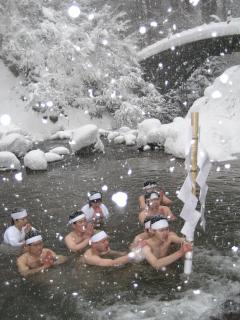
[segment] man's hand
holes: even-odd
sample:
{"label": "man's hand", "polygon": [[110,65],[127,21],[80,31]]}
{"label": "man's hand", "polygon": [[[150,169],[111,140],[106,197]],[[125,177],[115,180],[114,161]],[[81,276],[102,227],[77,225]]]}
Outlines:
{"label": "man's hand", "polygon": [[180,250],[182,254],[182,256],[186,254],[187,252],[191,252],[193,248],[191,243],[187,242],[184,242],[181,247]]}
{"label": "man's hand", "polygon": [[55,258],[51,252],[49,251],[48,250],[46,254],[43,258],[42,261],[44,268],[48,268],[54,265],[55,259]]}

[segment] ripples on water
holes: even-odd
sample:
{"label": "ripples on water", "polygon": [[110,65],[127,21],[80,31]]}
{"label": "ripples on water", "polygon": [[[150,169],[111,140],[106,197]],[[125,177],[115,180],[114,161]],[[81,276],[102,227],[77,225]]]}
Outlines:
{"label": "ripples on water", "polygon": [[[182,275],[183,265],[181,261],[168,268],[166,273],[156,271],[146,264],[130,265],[117,269],[111,268],[107,269],[92,267],[78,267],[77,258],[73,256],[67,264],[50,270],[46,273],[36,275],[31,279],[24,280],[18,275],[15,265],[15,257],[0,253],[0,272],[1,282],[0,305],[2,319],[145,319],[221,320],[240,320],[239,282],[240,276],[239,255],[232,252],[231,248],[239,245],[240,234],[239,211],[240,200],[239,195],[240,180],[239,175],[239,162],[231,162],[231,168],[227,169],[220,163],[221,171],[216,171],[217,165],[213,166],[208,181],[209,189],[207,201],[207,229],[205,235],[200,228],[196,232],[193,273],[188,282]],[[91,190],[99,190],[106,184],[109,189],[104,193],[104,201],[112,213],[106,228],[111,237],[111,248],[125,250],[135,234],[141,231],[137,221],[138,206],[137,199],[142,190],[142,184],[145,179],[156,179],[174,201],[173,211],[179,215],[182,205],[176,198],[176,191],[180,189],[185,177],[183,161],[156,151],[141,154],[133,148],[111,146],[106,148],[106,154],[75,156],[66,157],[62,162],[50,164],[47,172],[27,173],[23,172],[23,182],[15,181],[14,173],[5,173],[1,175],[1,201],[0,232],[3,233],[9,216],[5,208],[11,209],[17,206],[26,207],[30,214],[30,222],[43,232],[46,247],[52,247],[58,253],[67,254],[62,238],[68,231],[67,222],[69,213],[86,203],[86,193]],[[127,208],[117,208],[110,199],[113,193],[121,190],[129,195]],[[182,222],[180,218],[172,224],[172,229],[179,232]],[[170,172],[169,167],[174,167],[174,171]],[[128,174],[130,168],[133,174]]]}

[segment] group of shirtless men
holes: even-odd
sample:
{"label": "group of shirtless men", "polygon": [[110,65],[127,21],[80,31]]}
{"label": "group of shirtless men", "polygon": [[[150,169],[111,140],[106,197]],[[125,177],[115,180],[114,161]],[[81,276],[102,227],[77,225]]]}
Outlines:
{"label": "group of shirtless men", "polygon": [[[88,203],[79,210],[70,215],[68,224],[71,225],[72,231],[65,238],[65,243],[70,252],[75,253],[81,253],[80,262],[89,265],[93,265],[105,267],[114,267],[145,260],[153,267],[158,270],[163,268],[184,256],[187,252],[192,250],[192,245],[183,238],[178,236],[175,232],[169,230],[169,221],[177,219],[170,209],[172,201],[163,192],[158,190],[157,185],[154,181],[146,181],[143,188],[145,193],[139,197],[139,202],[140,212],[138,217],[140,223],[144,228],[143,232],[136,236],[130,246],[128,252],[123,252],[112,250],[109,245],[109,236],[102,228],[104,221],[109,217],[109,212],[106,206],[102,202],[102,196],[100,192],[90,192],[88,198]],[[24,209],[16,209],[11,213],[12,225],[5,230],[4,237],[4,244],[21,248],[21,254],[17,259],[17,266],[20,273],[24,278],[37,272],[41,272],[55,265],[60,264],[66,261],[67,257],[61,255],[57,255],[54,251],[43,247],[43,240],[41,234],[27,222],[27,211]],[[169,251],[171,244],[176,244],[180,246],[178,250],[170,254]]]}

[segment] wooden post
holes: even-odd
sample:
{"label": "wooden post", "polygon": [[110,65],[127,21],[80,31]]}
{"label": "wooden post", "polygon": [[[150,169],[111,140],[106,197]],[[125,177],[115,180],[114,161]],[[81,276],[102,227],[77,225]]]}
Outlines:
{"label": "wooden post", "polygon": [[[198,145],[199,125],[199,113],[194,111],[191,115],[192,136],[191,147],[191,168],[192,188],[192,192],[195,196],[196,194],[196,179],[198,172],[197,164],[198,150]],[[192,270],[192,264],[193,252],[189,252],[185,254],[184,273],[187,275],[191,274]],[[187,241],[192,242],[193,242],[194,238],[194,234],[192,238],[186,238]]]}

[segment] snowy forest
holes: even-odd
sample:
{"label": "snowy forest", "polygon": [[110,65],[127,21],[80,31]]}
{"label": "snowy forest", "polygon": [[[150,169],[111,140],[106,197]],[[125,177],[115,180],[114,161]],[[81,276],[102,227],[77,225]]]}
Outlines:
{"label": "snowy forest", "polygon": [[[55,123],[60,115],[68,117],[65,111],[66,107],[79,108],[89,113],[92,117],[101,117],[105,113],[109,113],[114,116],[116,128],[126,124],[133,128],[141,121],[146,118],[155,117],[166,123],[170,121],[179,115],[184,116],[194,100],[202,95],[203,91],[210,82],[223,71],[225,63],[221,58],[209,58],[200,70],[196,70],[187,82],[181,87],[162,96],[153,84],[144,81],[143,72],[136,58],[136,52],[143,47],[166,36],[169,32],[174,33],[207,22],[213,19],[225,20],[230,9],[236,16],[240,10],[239,1],[202,1],[195,7],[193,1],[145,1],[141,0],[127,1],[83,1],[79,2],[80,13],[77,18],[70,17],[67,13],[69,2],[56,0],[50,1],[42,0],[37,2],[29,0],[18,1],[12,0],[0,3],[0,17],[2,22],[0,26],[0,56],[10,69],[21,78],[23,92],[19,98],[26,102],[26,107],[42,113],[43,117],[48,118]],[[139,34],[139,27],[146,25],[150,26],[145,34]],[[186,107],[185,100],[189,101]]]}

